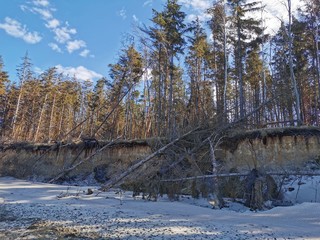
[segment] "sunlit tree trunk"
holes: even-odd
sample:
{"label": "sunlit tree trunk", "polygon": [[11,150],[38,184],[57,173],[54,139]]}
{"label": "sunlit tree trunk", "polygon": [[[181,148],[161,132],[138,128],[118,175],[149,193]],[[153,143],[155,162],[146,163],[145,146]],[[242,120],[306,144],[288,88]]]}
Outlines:
{"label": "sunlit tree trunk", "polygon": [[52,106],[51,111],[49,125],[48,140],[51,141],[53,136],[53,129],[54,115],[55,105],[56,99],[56,95],[54,95],[53,98]]}
{"label": "sunlit tree trunk", "polygon": [[46,104],[48,103],[46,103],[48,95],[49,94],[46,94],[44,100],[41,110],[38,123],[36,131],[34,138],[34,142],[37,142],[38,140],[40,129],[42,120],[45,110]]}

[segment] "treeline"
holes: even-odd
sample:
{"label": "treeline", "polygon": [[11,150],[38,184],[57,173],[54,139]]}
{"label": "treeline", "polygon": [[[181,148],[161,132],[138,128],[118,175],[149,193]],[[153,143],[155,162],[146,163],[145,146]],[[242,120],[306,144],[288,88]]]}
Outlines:
{"label": "treeline", "polygon": [[[126,43],[116,63],[110,64],[110,75],[95,82],[89,80],[82,82],[58,73],[55,67],[50,68],[38,76],[32,71],[32,62],[26,54],[17,70],[18,82],[12,83],[4,69],[4,62],[0,60],[0,122],[2,139],[25,141],[44,142],[89,137],[104,139],[123,138],[127,139],[144,138],[159,136],[174,137],[186,130],[202,124],[223,124],[245,118],[245,128],[251,128],[301,125],[320,125],[320,89],[319,30],[320,4],[318,0],[304,0],[304,7],[296,17],[292,16],[290,0],[285,2],[288,13],[288,21],[282,22],[280,29],[272,36],[265,33],[264,6],[259,2],[248,3],[244,0],[216,1],[206,13],[211,16],[208,22],[202,23],[197,19],[191,23],[186,24],[186,16],[177,0],[168,0],[161,11],[154,10],[150,25],[139,27],[139,33]],[[250,119],[245,117],[250,113]]]}

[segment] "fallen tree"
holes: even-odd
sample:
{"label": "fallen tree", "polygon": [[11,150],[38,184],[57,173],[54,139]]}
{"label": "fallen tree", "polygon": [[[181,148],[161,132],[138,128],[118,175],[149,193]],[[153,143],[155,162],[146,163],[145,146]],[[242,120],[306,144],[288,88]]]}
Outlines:
{"label": "fallen tree", "polygon": [[[218,173],[216,174],[204,175],[189,177],[184,178],[166,179],[161,180],[161,182],[176,182],[192,180],[201,179],[219,178],[232,177],[243,177],[249,175],[246,173]],[[298,172],[289,171],[285,171],[283,172],[267,172],[266,174],[273,176],[320,176],[320,173],[314,172],[315,173],[309,172],[304,172],[296,171]]]}
{"label": "fallen tree", "polygon": [[169,148],[179,141],[197,130],[199,128],[196,128],[175,139],[158,150],[148,156],[142,160],[130,167],[124,172],[107,182],[107,183],[100,188],[101,191],[106,191],[112,187],[140,167],[151,160],[156,156],[163,153]]}
{"label": "fallen tree", "polygon": [[[65,169],[55,177],[48,181],[50,183],[52,183],[56,181],[70,172],[77,167],[93,158],[93,157],[105,149],[109,147],[114,144],[116,140],[115,140],[104,146],[100,148],[93,153],[89,156],[75,164],[70,166],[69,168]],[[73,162],[78,158],[79,154],[78,154],[76,158],[75,158]]]}
{"label": "fallen tree", "polygon": [[[151,160],[156,156],[163,153],[168,149],[173,146],[178,142],[200,129],[200,126],[194,129],[177,138],[172,141],[138,162],[129,168],[125,171],[111,179],[99,189],[102,191],[106,191],[114,186],[127,177],[135,171],[140,167]],[[193,148],[190,152],[195,152],[201,148],[206,144],[210,144],[216,147],[219,145],[218,143],[223,137],[226,131],[238,125],[243,123],[247,118],[254,114],[267,104],[275,99],[270,99],[243,117],[231,123],[221,126],[216,126],[212,128],[211,134],[207,137],[198,145]],[[170,166],[175,166],[186,158],[182,155],[177,162]],[[211,149],[211,154],[214,153],[215,149]]]}

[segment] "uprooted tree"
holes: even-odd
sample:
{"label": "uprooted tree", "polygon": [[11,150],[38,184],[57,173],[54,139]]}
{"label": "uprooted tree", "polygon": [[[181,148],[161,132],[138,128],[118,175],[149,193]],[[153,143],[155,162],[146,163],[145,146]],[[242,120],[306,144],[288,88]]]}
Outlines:
{"label": "uprooted tree", "polygon": [[[138,192],[141,191],[156,196],[162,193],[167,193],[172,199],[176,199],[180,193],[189,193],[195,196],[201,195],[207,198],[214,207],[223,207],[223,202],[222,195],[226,194],[225,190],[220,187],[226,188],[226,181],[221,181],[221,178],[228,178],[229,181],[236,177],[244,177],[244,173],[221,173],[219,163],[215,153],[227,133],[237,128],[242,128],[244,121],[255,113],[251,112],[243,118],[228,124],[224,124],[213,122],[209,122],[205,125],[194,128],[173,140],[169,141],[165,139],[158,141],[154,151],[146,157],[134,163],[125,170],[111,177],[111,179],[101,186],[101,190],[105,191],[115,186],[125,182],[129,188]],[[79,155],[77,155],[71,165],[59,173],[56,177],[52,178],[49,182],[54,182],[63,177],[82,164],[90,160],[96,155],[112,145],[116,140],[97,148],[92,154],[83,159],[78,159]],[[251,196],[248,204],[253,208],[260,208],[259,202],[251,199],[259,199],[256,193]],[[239,184],[234,188],[236,192],[228,193],[235,197],[239,197],[243,190]],[[257,111],[264,105],[262,105],[254,111]],[[253,187],[257,184],[253,182]],[[36,162],[43,156],[41,155]],[[105,119],[108,119],[108,114]]]}

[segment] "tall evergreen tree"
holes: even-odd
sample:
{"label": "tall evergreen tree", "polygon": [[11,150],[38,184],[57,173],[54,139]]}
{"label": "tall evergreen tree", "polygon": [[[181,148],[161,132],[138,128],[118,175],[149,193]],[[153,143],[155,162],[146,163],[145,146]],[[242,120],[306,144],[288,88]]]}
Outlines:
{"label": "tall evergreen tree", "polygon": [[294,92],[295,100],[295,108],[297,120],[297,124],[300,125],[302,124],[301,111],[301,101],[300,94],[298,89],[298,85],[296,79],[294,71],[293,60],[293,48],[292,29],[292,9],[291,0],[287,0],[288,5],[288,16],[289,20],[288,27],[288,34],[287,32],[288,37],[289,57],[290,77],[291,79]]}
{"label": "tall evergreen tree", "polygon": [[249,13],[261,10],[261,6],[259,2],[251,2],[249,3],[245,0],[228,0],[228,4],[232,10],[232,26],[235,30],[235,35],[233,36],[233,40],[235,44],[235,70],[238,83],[239,93],[239,104],[240,118],[243,118],[245,114],[245,100],[244,89],[245,89],[243,80],[244,62],[246,56],[247,46],[254,46],[261,43],[261,36],[262,30],[260,20],[248,16],[248,12]]}
{"label": "tall evergreen tree", "polygon": [[160,125],[163,124],[163,112],[165,113],[167,134],[171,138],[175,128],[174,111],[173,104],[175,100],[173,92],[175,75],[174,77],[174,60],[179,54],[183,53],[185,42],[183,35],[187,30],[186,26],[184,22],[186,14],[181,11],[181,5],[178,4],[178,0],[167,0],[163,11],[159,12],[153,9],[153,16],[152,21],[155,25],[148,30],[144,30],[150,37],[152,39],[153,43],[157,50],[155,54],[155,59],[157,59],[157,65],[154,66],[154,74],[158,74],[158,81],[155,85],[157,88],[158,102],[157,106],[158,110],[158,134],[161,134]]}
{"label": "tall evergreen tree", "polygon": [[[252,49],[248,55],[246,59],[245,68],[245,72],[244,81],[248,86],[248,91],[246,95],[246,97],[248,101],[250,106],[249,107],[250,111],[252,111],[257,108],[258,108],[261,103],[261,91],[260,91],[262,83],[262,79],[261,74],[264,68],[262,60],[260,58],[259,50],[256,46],[256,48]],[[254,122],[255,126],[259,125],[261,121],[261,116],[259,112],[254,113]]]}
{"label": "tall evergreen tree", "polygon": [[224,0],[222,0],[215,3],[212,8],[208,9],[208,13],[212,16],[209,22],[209,26],[211,30],[213,39],[213,52],[214,56],[213,67],[215,75],[215,80],[217,84],[217,110],[219,118],[219,121],[227,121],[227,97],[228,75],[228,50],[227,44],[228,40],[227,25],[229,20],[226,14],[226,5]]}
{"label": "tall evergreen tree", "polygon": [[[126,127],[124,122],[126,118],[127,119],[132,117],[132,109],[130,103],[132,98],[135,93],[135,87],[137,83],[141,80],[143,72],[142,60],[141,55],[135,48],[133,44],[132,44],[123,50],[116,64],[110,64],[110,76],[113,81],[113,86],[111,94],[111,107],[110,111],[114,112],[113,119],[113,130],[117,130],[113,134],[118,136],[120,133],[124,134],[125,139],[127,136],[126,131],[122,132],[123,127]],[[124,107],[122,104],[124,99],[125,100]],[[121,105],[121,109],[117,107]]]}
{"label": "tall evergreen tree", "polygon": [[300,16],[306,25],[306,34],[310,35],[306,43],[309,43],[308,52],[309,60],[310,64],[309,65],[309,75],[310,81],[313,86],[313,91],[315,91],[314,95],[313,106],[313,110],[311,110],[311,123],[315,123],[320,124],[320,117],[318,113],[320,110],[320,106],[319,102],[320,96],[320,58],[319,54],[320,42],[320,2],[317,0],[304,0],[305,5],[304,7],[305,11],[300,9]]}
{"label": "tall evergreen tree", "polygon": [[8,74],[5,70],[4,72],[4,63],[1,55],[0,58],[0,123],[1,135],[2,137],[5,133],[7,116],[9,104],[8,105],[7,86],[9,83],[10,82]]}
{"label": "tall evergreen tree", "polygon": [[193,124],[197,124],[204,119],[208,119],[209,116],[205,116],[203,110],[207,108],[211,108],[211,106],[204,105],[204,91],[206,87],[212,88],[210,86],[206,86],[205,76],[208,63],[208,59],[210,56],[210,48],[205,31],[201,26],[199,19],[197,17],[196,21],[192,22],[191,28],[192,30],[192,36],[189,38],[190,44],[188,53],[186,57],[186,61],[187,69],[190,80],[190,96],[188,106],[189,118]]}
{"label": "tall evergreen tree", "polygon": [[17,129],[17,124],[20,112],[22,97],[23,99],[24,90],[23,85],[24,85],[26,81],[34,79],[33,78],[33,73],[31,69],[32,64],[30,59],[28,55],[28,53],[26,53],[22,60],[22,62],[20,66],[19,66],[17,70],[17,74],[19,79],[19,93],[16,101],[16,105],[14,114],[12,120],[12,136],[14,137],[18,134]]}

